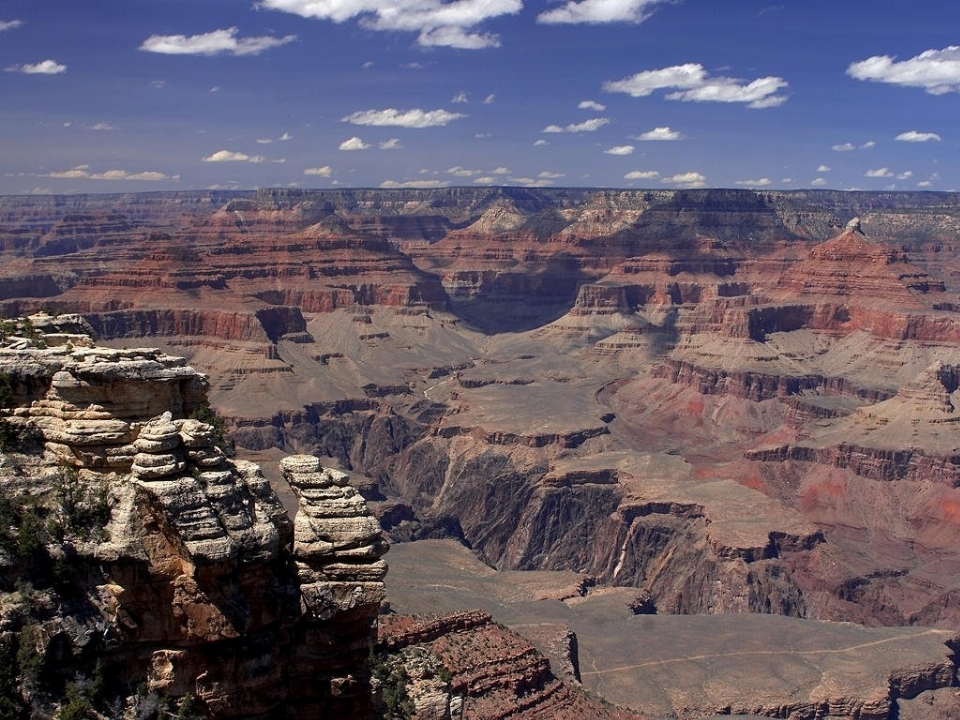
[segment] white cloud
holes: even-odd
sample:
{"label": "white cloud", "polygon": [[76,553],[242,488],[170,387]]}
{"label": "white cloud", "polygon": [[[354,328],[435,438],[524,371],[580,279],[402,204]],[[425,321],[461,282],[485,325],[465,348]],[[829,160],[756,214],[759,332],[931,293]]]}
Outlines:
{"label": "white cloud", "polygon": [[303,175],[310,176],[331,177],[333,170],[329,165],[320,167],[309,168],[303,169]]}
{"label": "white cloud", "polygon": [[624,179],[629,180],[639,180],[654,179],[659,177],[659,172],[654,170],[642,171],[637,170],[629,172],[624,176]]}
{"label": "white cloud", "polygon": [[606,106],[592,100],[584,100],[577,105],[578,109],[585,109],[600,112],[604,111],[606,108]]}
{"label": "white cloud", "polygon": [[882,168],[866,170],[865,177],[874,178],[887,178],[895,176],[887,167],[880,167]]}
{"label": "white cloud", "polygon": [[20,20],[13,20],[11,21],[0,21],[0,32],[20,27],[25,23]]}
{"label": "white cloud", "polygon": [[692,188],[705,186],[706,181],[706,177],[700,173],[696,172],[688,172],[674,175],[668,178],[661,178],[661,182],[665,184],[674,184],[683,187]]}
{"label": "white cloud", "polygon": [[279,138],[279,140],[283,142],[291,140],[294,137],[288,132],[284,132]]}
{"label": "white cloud", "polygon": [[393,126],[411,128],[422,128],[444,126],[452,121],[467,116],[459,113],[454,113],[441,109],[426,111],[419,108],[403,111],[392,108],[387,109],[358,111],[342,118],[342,121],[359,125],[382,126]]}
{"label": "white cloud", "polygon": [[605,154],[608,154],[622,156],[628,155],[633,153],[635,148],[633,145],[624,145],[620,146],[614,146],[604,151]]}
{"label": "white cloud", "polygon": [[67,66],[56,62],[52,59],[49,59],[33,64],[12,65],[5,68],[5,72],[18,72],[24,74],[36,74],[51,75],[65,73],[67,69]]}
{"label": "white cloud", "polygon": [[500,46],[497,35],[481,32],[479,26],[492,18],[519,13],[523,6],[522,0],[455,0],[449,3],[442,0],[261,0],[256,7],[287,12],[304,17],[340,23],[358,18],[364,28],[381,31],[405,31],[418,33],[417,43],[423,46],[445,46],[466,49],[478,49]]}
{"label": "white cloud", "polygon": [[469,98],[468,93],[463,91],[459,92],[452,98],[451,102],[456,104],[465,103],[469,103]]}
{"label": "white cloud", "polygon": [[423,180],[399,182],[390,180],[380,183],[380,188],[441,188],[449,186],[449,182],[438,180]]}
{"label": "white cloud", "polygon": [[295,35],[280,37],[266,36],[242,38],[237,38],[238,28],[232,27],[225,29],[220,29],[207,33],[190,36],[180,35],[153,35],[143,42],[139,49],[148,52],[176,55],[209,55],[228,54],[236,56],[256,55],[266,50],[288,44],[296,39]]}
{"label": "white cloud", "polygon": [[537,139],[533,144],[537,147],[541,147],[549,145],[549,142],[543,139]]}
{"label": "white cloud", "polygon": [[262,156],[250,156],[244,153],[225,150],[220,150],[204,158],[202,162],[240,162],[261,163],[266,159]]}
{"label": "white cloud", "polygon": [[481,174],[483,172],[479,170],[471,170],[458,166],[449,168],[446,172],[457,177],[473,177]]}
{"label": "white cloud", "polygon": [[214,86],[210,88],[209,92],[212,93],[216,93],[220,91],[221,87],[222,86]]}
{"label": "white cloud", "polygon": [[166,84],[166,80],[160,79],[156,79],[149,82],[149,86],[154,89],[163,89]]}
{"label": "white cloud", "polygon": [[941,141],[941,137],[937,133],[929,132],[920,132],[915,130],[911,130],[900,134],[894,139],[898,141],[918,143],[916,142]]}
{"label": "white cloud", "polygon": [[544,133],[569,133],[592,132],[597,130],[611,121],[607,118],[593,118],[583,122],[570,124],[562,127],[557,125],[548,125],[541,131]]}
{"label": "white cloud", "polygon": [[821,173],[828,172],[832,171],[830,167],[824,164],[822,164],[817,168],[816,172]]}
{"label": "white cloud", "polygon": [[125,170],[116,169],[112,169],[98,174],[91,174],[89,178],[97,180],[117,180],[140,181],[150,181],[179,180],[180,175],[169,176],[156,171],[147,171],[136,173],[131,173]]}
{"label": "white cloud", "polygon": [[547,187],[554,184],[551,180],[544,178],[516,177],[510,177],[509,182],[515,185],[527,187]]}
{"label": "white cloud", "polygon": [[818,177],[811,181],[811,186],[820,187],[826,185],[827,183],[826,179],[822,178],[823,177]]}
{"label": "white cloud", "polygon": [[859,149],[870,149],[876,146],[876,142],[872,140],[869,140],[858,146],[848,142],[831,146],[831,150],[838,152],[847,152]]}
{"label": "white cloud", "polygon": [[643,141],[675,141],[683,139],[684,136],[678,131],[673,130],[667,126],[662,127],[658,127],[634,137],[638,140]]}
{"label": "white cloud", "polygon": [[776,94],[789,85],[784,79],[772,76],[762,77],[745,84],[738,79],[723,77],[710,78],[700,63],[688,63],[660,69],[640,72],[621,80],[604,82],[603,89],[608,92],[621,92],[636,97],[647,97],[656,90],[671,89],[676,91],[666,95],[666,99],[683,101],[706,102],[744,103],[750,108],[757,109],[775,107],[786,101],[787,96]]}
{"label": "white cloud", "polygon": [[768,178],[764,177],[759,179],[751,180],[743,180],[735,181],[735,184],[747,187],[764,187],[768,186],[773,182]]}
{"label": "white cloud", "polygon": [[565,177],[565,173],[554,172],[548,171],[543,171],[538,174],[538,178],[543,179],[551,180],[560,178]]}
{"label": "white cloud", "polygon": [[492,104],[495,100],[495,94],[491,93],[484,98],[483,104]]}
{"label": "white cloud", "polygon": [[44,176],[61,179],[85,179],[115,181],[176,181],[180,180],[180,175],[169,176],[157,171],[146,171],[132,173],[126,170],[118,169],[112,169],[99,173],[89,173],[89,165],[79,165],[69,170],[52,172]]}
{"label": "white cloud", "polygon": [[402,149],[401,141],[397,138],[390,138],[389,140],[383,141],[379,143],[379,148],[382,150],[389,150]]}
{"label": "white cloud", "polygon": [[99,122],[92,125],[87,129],[97,131],[110,131],[115,130],[115,127],[105,122]]}
{"label": "white cloud", "polygon": [[497,184],[498,180],[496,177],[490,176],[483,176],[474,179],[473,181],[475,184],[488,185],[492,185]]}
{"label": "white cloud", "polygon": [[339,150],[349,151],[358,150],[365,150],[370,148],[370,145],[364,142],[361,138],[354,136],[342,142],[339,146]]}
{"label": "white cloud", "polygon": [[494,168],[491,172],[491,174],[498,175],[506,175],[512,173],[507,167],[501,166],[500,167]]}
{"label": "white cloud", "polygon": [[257,144],[272,144],[273,140],[270,138],[259,138],[255,140]]}
{"label": "white cloud", "polygon": [[954,92],[960,92],[960,46],[949,46],[941,50],[929,49],[910,59],[897,62],[894,57],[886,55],[870,57],[862,61],[851,63],[846,70],[847,74],[855,79],[893,84],[902,86],[923,88],[929,94],[938,95]]}
{"label": "white cloud", "polygon": [[650,15],[653,7],[664,0],[568,0],[561,7],[541,13],[537,18],[538,22],[549,24],[599,24],[619,22],[640,23]]}
{"label": "white cloud", "polygon": [[932,182],[928,180],[924,180],[917,183],[917,187],[930,187],[934,184]]}
{"label": "white cloud", "polygon": [[901,180],[906,180],[912,177],[914,173],[911,171],[904,171],[896,175],[896,179]]}
{"label": "white cloud", "polygon": [[89,177],[89,165],[79,165],[69,170],[50,172],[47,176],[54,178],[66,179],[87,178]]}

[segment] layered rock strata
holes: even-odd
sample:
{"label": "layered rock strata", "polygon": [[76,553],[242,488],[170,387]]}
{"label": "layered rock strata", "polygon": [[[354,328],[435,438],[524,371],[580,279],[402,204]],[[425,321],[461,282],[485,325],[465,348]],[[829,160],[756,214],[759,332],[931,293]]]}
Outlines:
{"label": "layered rock strata", "polygon": [[7,338],[0,350],[0,371],[26,404],[3,410],[2,420],[26,436],[32,427],[42,440],[43,457],[5,434],[0,479],[10,522],[0,541],[0,642],[37,656],[42,692],[26,687],[16,702],[31,703],[37,712],[54,712],[73,678],[108,677],[101,695],[78,695],[84,702],[109,704],[112,712],[143,713],[161,697],[193,703],[193,711],[211,718],[272,718],[369,717],[372,711],[367,663],[384,588],[386,547],[375,519],[341,472],[322,468],[314,456],[288,456],[280,468],[299,496],[299,508],[292,522],[257,464],[227,457],[214,426],[182,415],[205,405],[207,379],[182,362],[154,350],[109,350],[85,341],[47,348],[44,334]]}

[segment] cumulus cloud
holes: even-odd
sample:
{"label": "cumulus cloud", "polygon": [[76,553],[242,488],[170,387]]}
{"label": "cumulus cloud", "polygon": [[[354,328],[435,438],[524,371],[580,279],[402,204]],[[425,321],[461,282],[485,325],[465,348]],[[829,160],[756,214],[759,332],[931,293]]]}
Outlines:
{"label": "cumulus cloud", "polygon": [[547,125],[541,132],[548,133],[569,133],[592,132],[609,123],[609,118],[593,118],[580,123],[573,123],[565,126],[553,125]]}
{"label": "cumulus cloud", "polygon": [[303,169],[303,175],[310,176],[330,177],[333,171],[330,165],[326,165],[326,166],[309,168]]}
{"label": "cumulus cloud", "polygon": [[608,154],[622,156],[628,155],[633,153],[635,148],[633,145],[624,145],[620,146],[614,146],[604,151],[605,154]]}
{"label": "cumulus cloud", "polygon": [[364,142],[361,138],[354,136],[344,141],[340,144],[338,149],[346,151],[362,150],[366,150],[370,148],[370,145]]}
{"label": "cumulus cloud", "polygon": [[250,156],[241,152],[235,152],[227,150],[219,150],[206,157],[203,158],[203,162],[240,162],[261,163],[266,159],[262,156]]}
{"label": "cumulus cloud", "polygon": [[379,110],[374,109],[355,112],[342,118],[343,122],[360,125],[379,126],[393,126],[411,128],[422,128],[444,126],[454,120],[467,116],[463,114],[450,112],[442,109],[427,111],[417,108],[403,111],[392,108]]}
{"label": "cumulus cloud", "polygon": [[483,103],[484,104],[492,104],[495,100],[495,94],[491,93],[484,98]]}
{"label": "cumulus cloud", "polygon": [[585,109],[600,112],[604,111],[606,108],[606,106],[592,100],[584,100],[577,105],[578,109]]}
{"label": "cumulus cloud", "polygon": [[280,136],[279,140],[283,142],[291,140],[294,137],[289,132],[285,132]]}
{"label": "cumulus cloud", "polygon": [[398,181],[387,180],[380,184],[380,188],[441,188],[449,186],[449,182],[438,180],[424,180],[397,182]]}
{"label": "cumulus cloud", "polygon": [[256,144],[271,144],[273,143],[273,139],[269,138],[260,138],[256,139]]}
{"label": "cumulus cloud", "polygon": [[491,176],[482,176],[474,179],[473,181],[475,184],[486,185],[493,185],[498,182],[498,178]]}
{"label": "cumulus cloud", "polygon": [[909,87],[923,88],[929,94],[938,95],[954,92],[960,92],[960,46],[949,46],[940,50],[929,49],[910,59],[899,61],[889,55],[873,56],[861,61],[852,63],[847,67],[847,74],[855,79],[885,83]]}
{"label": "cumulus cloud", "polygon": [[543,179],[551,180],[555,179],[559,179],[565,177],[565,173],[554,172],[548,171],[543,171],[538,174],[538,178]]}
{"label": "cumulus cloud", "polygon": [[533,143],[535,147],[541,147],[549,145],[549,142],[543,139],[538,139]]}
{"label": "cumulus cloud", "polygon": [[452,98],[451,102],[456,104],[465,103],[469,103],[469,94],[464,91],[460,91]]}
{"label": "cumulus cloud", "polygon": [[817,169],[816,172],[821,173],[826,172],[830,172],[831,168],[825,164],[821,164]]}
{"label": "cumulus cloud", "polygon": [[895,175],[886,167],[882,167],[877,169],[870,169],[865,172],[865,177],[872,178],[889,178]]}
{"label": "cumulus cloud", "polygon": [[90,174],[89,171],[89,165],[79,165],[71,169],[63,171],[55,171],[48,174],[48,177],[63,179],[88,178]]}
{"label": "cumulus cloud", "polygon": [[654,179],[659,177],[659,172],[654,170],[644,171],[639,170],[628,172],[624,177],[625,180],[639,180]]}
{"label": "cumulus cloud", "polygon": [[355,19],[364,27],[372,30],[418,32],[417,43],[423,46],[445,46],[463,49],[479,49],[499,46],[499,39],[496,35],[482,32],[479,26],[491,19],[520,12],[523,6],[522,0],[456,0],[449,2],[436,0],[261,0],[256,7],[292,13],[304,17],[340,23]]}
{"label": "cumulus cloud", "polygon": [[643,141],[675,141],[683,139],[683,135],[678,131],[673,130],[667,126],[662,127],[658,127],[634,137],[638,140]]}
{"label": "cumulus cloud", "polygon": [[382,150],[389,150],[402,149],[401,141],[397,138],[390,138],[389,140],[383,141],[379,143],[379,148]]}
{"label": "cumulus cloud", "polygon": [[860,149],[868,149],[872,148],[876,146],[876,142],[872,140],[871,140],[864,143],[860,146]]}
{"label": "cumulus cloud", "polygon": [[511,173],[508,167],[501,166],[493,169],[491,173],[495,175],[506,175]]}
{"label": "cumulus cloud", "polygon": [[820,187],[826,185],[827,183],[826,179],[822,178],[823,177],[818,177],[811,181],[811,186]]}
{"label": "cumulus cloud", "polygon": [[538,22],[549,24],[601,24],[618,22],[639,23],[649,17],[654,7],[664,0],[569,0],[560,7],[542,13],[537,17]]}
{"label": "cumulus cloud", "polygon": [[110,169],[100,173],[91,173],[88,165],[80,165],[68,170],[52,172],[45,176],[48,177],[62,179],[82,179],[117,181],[176,181],[180,180],[180,175],[169,176],[163,173],[156,171],[131,172],[121,169]]}
{"label": "cumulus cloud", "polygon": [[747,187],[764,187],[769,186],[772,182],[768,177],[764,177],[759,179],[743,180],[735,181],[735,184]]}
{"label": "cumulus cloud", "polygon": [[672,89],[676,91],[667,94],[666,99],[690,102],[710,102],[745,103],[749,108],[758,109],[775,107],[786,101],[787,97],[776,93],[788,86],[787,80],[772,76],[762,77],[745,84],[738,79],[723,77],[710,77],[700,63],[687,63],[655,70],[643,71],[621,80],[604,82],[603,89],[608,92],[621,92],[636,97],[645,97],[657,90]]}
{"label": "cumulus cloud", "polygon": [[921,132],[912,130],[900,134],[894,139],[898,141],[919,143],[917,142],[941,141],[941,137],[937,133],[929,132]]}
{"label": "cumulus cloud", "polygon": [[138,49],[148,52],[175,55],[203,55],[208,56],[227,54],[236,56],[257,55],[266,50],[288,44],[296,39],[295,34],[282,37],[265,36],[241,38],[237,37],[238,28],[232,27],[225,29],[220,29],[207,33],[190,36],[180,35],[153,35],[146,39]]}
{"label": "cumulus cloud", "polygon": [[21,27],[24,23],[20,20],[14,20],[10,21],[0,21],[0,32]]}
{"label": "cumulus cloud", "polygon": [[905,180],[909,179],[913,176],[913,172],[908,170],[897,174],[895,179],[901,180]]}
{"label": "cumulus cloud", "polygon": [[5,72],[18,72],[24,74],[33,74],[52,75],[65,73],[68,67],[51,59],[47,59],[34,64],[28,64],[12,65],[5,68]]}
{"label": "cumulus cloud", "polygon": [[679,174],[666,178],[661,178],[661,182],[665,184],[673,184],[681,187],[692,188],[705,186],[706,181],[706,177],[700,173],[696,172],[688,172]]}

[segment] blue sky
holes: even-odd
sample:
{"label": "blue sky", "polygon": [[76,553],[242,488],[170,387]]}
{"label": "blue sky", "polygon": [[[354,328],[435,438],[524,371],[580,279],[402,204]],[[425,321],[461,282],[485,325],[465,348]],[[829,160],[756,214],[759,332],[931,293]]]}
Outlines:
{"label": "blue sky", "polygon": [[154,0],[2,0],[0,9],[0,194],[276,187],[424,187],[500,185],[679,188],[716,187],[955,190],[960,184],[960,3],[944,0]]}

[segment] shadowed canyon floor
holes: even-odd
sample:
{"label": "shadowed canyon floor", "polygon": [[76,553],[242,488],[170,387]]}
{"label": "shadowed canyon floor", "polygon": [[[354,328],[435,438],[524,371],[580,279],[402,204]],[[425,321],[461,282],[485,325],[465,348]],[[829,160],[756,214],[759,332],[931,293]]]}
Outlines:
{"label": "shadowed canyon floor", "polygon": [[[859,669],[863,694],[843,674],[848,646],[944,655],[942,632],[954,632],[960,623],[960,201],[956,194],[818,192],[455,189],[431,191],[282,191],[0,199],[0,307],[9,315],[42,309],[82,312],[109,346],[159,345],[210,376],[210,401],[228,424],[239,455],[260,461],[284,499],[283,480],[270,469],[282,454],[308,453],[348,472],[394,542],[456,537],[498,572],[553,571],[618,590],[552,608],[585,628],[628,593],[657,615],[627,621],[679,633],[670,614],[684,615],[693,634],[775,639],[741,661],[766,666],[794,631],[824,638],[816,654],[783,657],[782,684],[710,683],[688,668],[690,683],[704,686],[696,703],[675,695],[685,686],[647,666],[654,712],[712,712],[729,687],[750,696],[730,699],[731,708],[770,710],[817,697],[806,678],[818,673],[836,686],[834,715],[849,718],[879,697],[885,678]],[[651,659],[585,649],[584,680],[613,698],[628,671],[606,672]],[[902,692],[893,707],[870,706],[879,718],[915,712]],[[810,621],[845,621],[865,627],[814,625]],[[696,668],[712,672],[708,656]]]}

